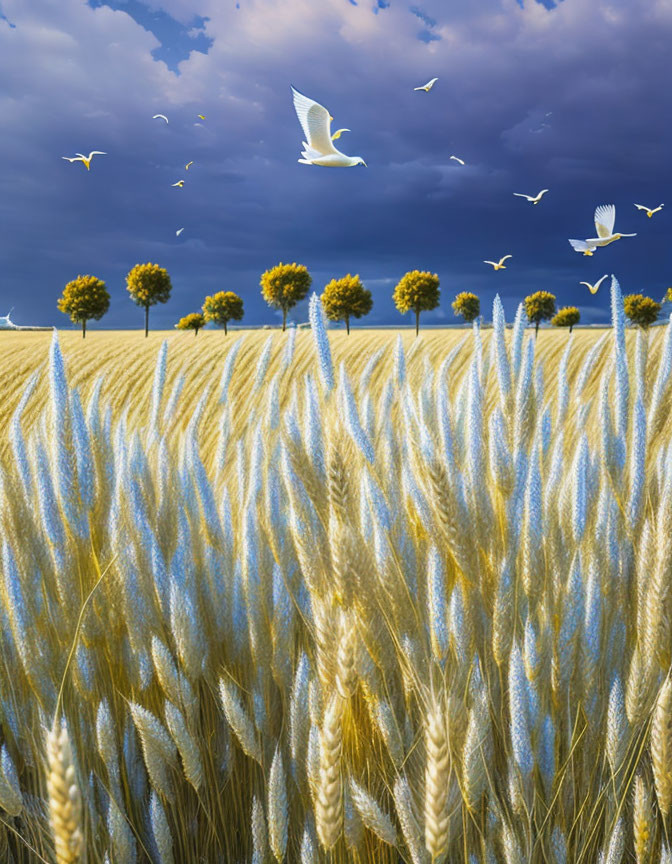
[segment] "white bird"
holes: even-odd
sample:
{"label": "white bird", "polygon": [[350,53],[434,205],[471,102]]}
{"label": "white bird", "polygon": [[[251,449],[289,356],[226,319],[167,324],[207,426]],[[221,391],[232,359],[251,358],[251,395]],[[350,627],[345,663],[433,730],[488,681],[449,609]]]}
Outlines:
{"label": "white bird", "polygon": [[587,238],[585,242],[591,246],[602,247],[609,245],[611,243],[624,237],[634,237],[637,233],[629,234],[614,233],[615,215],[615,205],[601,205],[596,208],[594,218],[596,230],[598,236],[595,238]]}
{"label": "white bird", "polygon": [[90,165],[93,155],[108,155],[102,151],[91,151],[87,157],[80,153],[77,153],[75,157],[62,157],[62,159],[70,162],[81,161],[85,166],[87,170],[90,170]]}
{"label": "white bird", "polygon": [[508,259],[514,257],[510,254],[503,257],[497,262],[486,260],[485,259],[484,263],[489,264],[496,270],[507,269],[504,263]]}
{"label": "white bird", "polygon": [[340,138],[342,133],[345,132],[350,132],[351,130],[346,128],[342,128],[334,132],[331,136],[332,141],[337,140]]}
{"label": "white bird", "polygon": [[532,204],[536,205],[540,202],[542,198],[549,190],[547,189],[542,189],[536,196],[532,196],[521,193],[513,193],[514,196],[518,197],[522,197]]}
{"label": "white bird", "polygon": [[173,187],[177,187],[182,188],[184,185],[185,180],[180,180],[173,184],[170,185]]}
{"label": "white bird", "polygon": [[153,115],[152,119],[163,119],[166,123],[167,124],[169,123],[168,118],[163,114],[155,114],[157,115]]}
{"label": "white bird", "polygon": [[463,166],[465,165],[465,161],[458,157],[454,155],[452,155],[448,158],[457,162],[461,165]]}
{"label": "white bird", "polygon": [[189,167],[193,164],[194,164],[193,160],[190,160],[185,166],[185,170],[189,170]]}
{"label": "white bird", "polygon": [[591,294],[596,294],[602,282],[606,279],[608,274],[604,274],[594,285],[586,281],[581,282],[578,284],[584,285],[588,288]]}
{"label": "white bird", "polygon": [[424,85],[419,87],[415,87],[413,91],[422,91],[429,92],[433,87],[438,79],[436,76]]}
{"label": "white bird", "polygon": [[639,210],[645,211],[647,216],[650,218],[656,213],[662,210],[665,204],[661,204],[656,208],[649,208],[644,205],[638,204],[633,205]]}
{"label": "white bird", "polygon": [[181,228],[176,231],[176,236],[180,236],[181,234],[184,230],[184,228]]}
{"label": "white bird", "polygon": [[596,250],[596,246],[590,244],[584,240],[570,239],[568,241],[576,252],[580,252],[587,256],[592,256]]}
{"label": "white bird", "polygon": [[302,142],[304,149],[301,154],[303,158],[298,160],[301,164],[317,165],[325,167],[353,167],[360,164],[366,166],[365,160],[358,156],[351,157],[336,149],[331,138],[331,126],[332,118],[327,109],[318,103],[302,94],[292,86],[293,101],[296,113],[307,141]]}

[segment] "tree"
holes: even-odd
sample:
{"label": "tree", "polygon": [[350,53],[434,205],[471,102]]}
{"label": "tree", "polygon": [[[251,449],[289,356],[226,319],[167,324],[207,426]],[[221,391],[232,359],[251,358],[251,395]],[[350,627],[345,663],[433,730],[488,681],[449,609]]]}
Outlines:
{"label": "tree", "polygon": [[345,320],[347,333],[350,333],[350,317],[360,318],[371,311],[373,304],[371,292],[364,288],[358,275],[349,274],[339,279],[334,279],[327,284],[321,297],[321,301],[327,318],[333,321]]}
{"label": "tree", "polygon": [[526,314],[529,321],[535,324],[535,339],[537,335],[540,321],[550,319],[554,316],[556,311],[555,304],[555,295],[546,291],[539,291],[526,297],[524,301]]}
{"label": "tree", "polygon": [[148,334],[149,324],[149,307],[158,303],[167,303],[172,289],[171,281],[166,269],[162,268],[157,264],[147,263],[137,265],[127,274],[127,289],[132,299],[136,304],[145,308],[145,338]]}
{"label": "tree", "polygon": [[204,316],[200,313],[192,313],[181,318],[175,326],[178,330],[194,330],[197,336],[199,329],[203,328],[206,322]]}
{"label": "tree", "polygon": [[562,307],[551,320],[551,325],[558,327],[569,327],[569,332],[571,333],[574,325],[578,324],[580,320],[580,313],[578,307]]}
{"label": "tree", "polygon": [[215,294],[206,298],[203,304],[203,312],[206,323],[210,321],[218,326],[223,327],[226,335],[227,333],[227,325],[229,320],[242,320],[244,312],[242,299],[232,291],[224,291]]}
{"label": "tree", "polygon": [[667,288],[666,293],[664,299],[664,301],[672,302],[672,286],[671,286]]}
{"label": "tree", "polygon": [[656,321],[663,305],[655,301],[651,298],[640,294],[631,294],[624,297],[623,301],[625,314],[630,320],[634,324],[646,329]]}
{"label": "tree", "polygon": [[480,301],[477,295],[469,292],[462,292],[455,297],[452,306],[455,315],[462,316],[467,323],[474,321],[480,315]]}
{"label": "tree", "polygon": [[306,297],[312,283],[312,279],[306,267],[295,263],[285,264],[281,263],[263,273],[260,283],[263,297],[270,306],[282,310],[283,318],[283,332],[286,328],[286,318],[288,310]]}
{"label": "tree", "polygon": [[414,270],[405,274],[395,288],[393,298],[396,305],[402,315],[412,310],[415,312],[416,326],[416,336],[418,335],[420,312],[432,310],[439,305],[439,277],[431,272]]}
{"label": "tree", "polygon": [[85,339],[87,321],[91,319],[99,320],[108,311],[110,303],[110,296],[103,281],[91,275],[78,275],[76,279],[69,282],[65,287],[62,295],[57,302],[58,309],[65,314],[69,315],[72,323],[82,323],[82,335]]}

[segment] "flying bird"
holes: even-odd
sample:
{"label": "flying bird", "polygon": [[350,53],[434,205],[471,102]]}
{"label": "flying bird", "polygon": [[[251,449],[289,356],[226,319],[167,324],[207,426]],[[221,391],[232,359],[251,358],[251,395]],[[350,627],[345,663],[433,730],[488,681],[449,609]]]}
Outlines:
{"label": "flying bird", "polygon": [[199,119],[203,120],[207,120],[206,119],[205,115],[200,114],[198,115],[197,115]]}
{"label": "flying bird", "polygon": [[184,230],[184,228],[181,228],[176,231],[176,236],[180,236],[181,234]]}
{"label": "flying bird", "polygon": [[303,142],[302,158],[298,160],[301,164],[317,165],[325,167],[353,167],[360,164],[366,166],[365,160],[358,156],[351,157],[341,152],[334,146],[331,135],[331,126],[332,118],[327,109],[315,101],[305,96],[292,87],[293,101],[296,113],[307,140]]}
{"label": "flying bird", "polygon": [[542,189],[536,196],[532,196],[521,193],[513,193],[514,196],[521,197],[525,198],[528,202],[535,205],[539,204],[542,198],[549,190],[547,189]]}
{"label": "flying bird", "polygon": [[454,155],[452,155],[448,158],[457,162],[461,165],[463,166],[465,165],[465,161],[458,157]]}
{"label": "flying bird", "polygon": [[153,115],[152,119],[163,119],[167,125],[169,123],[168,118],[163,114],[155,114],[157,115]]}
{"label": "flying bird", "polygon": [[194,164],[193,160],[190,160],[185,166],[185,170],[188,170],[191,165]]}
{"label": "flying bird", "polygon": [[615,215],[615,205],[601,205],[596,208],[594,218],[596,230],[598,236],[595,238],[588,238],[585,242],[591,246],[602,247],[606,246],[624,237],[634,237],[637,233],[629,234],[614,233]]}
{"label": "flying bird", "polygon": [[592,256],[596,250],[596,245],[591,245],[586,241],[583,240],[569,239],[569,243],[571,244],[573,249],[577,252],[581,252],[586,256]]}
{"label": "flying bird", "polygon": [[597,281],[594,285],[588,282],[583,281],[578,284],[584,285],[588,288],[591,294],[596,294],[600,286],[605,279],[607,279],[607,273]]}
{"label": "flying bird", "polygon": [[170,185],[173,187],[177,187],[182,188],[184,185],[185,180],[179,180],[175,183]]}
{"label": "flying bird", "polygon": [[513,256],[509,254],[503,257],[497,262],[486,260],[485,259],[484,263],[489,264],[496,270],[507,269],[504,262]]}
{"label": "flying bird", "polygon": [[415,87],[413,91],[422,91],[429,92],[433,88],[435,84],[438,79],[436,76],[424,85],[419,87]]}
{"label": "flying bird", "polygon": [[656,213],[662,210],[665,204],[661,204],[656,208],[649,208],[644,205],[638,204],[633,205],[639,210],[645,211],[647,216],[650,218]]}
{"label": "flying bird", "polygon": [[331,135],[331,139],[332,141],[337,140],[340,138],[342,133],[345,132],[350,132],[351,130],[346,128],[343,128],[339,129]]}
{"label": "flying bird", "polygon": [[91,151],[87,157],[80,153],[77,153],[75,157],[62,157],[62,159],[70,162],[81,161],[85,166],[87,170],[90,170],[90,165],[93,155],[108,155],[102,151]]}

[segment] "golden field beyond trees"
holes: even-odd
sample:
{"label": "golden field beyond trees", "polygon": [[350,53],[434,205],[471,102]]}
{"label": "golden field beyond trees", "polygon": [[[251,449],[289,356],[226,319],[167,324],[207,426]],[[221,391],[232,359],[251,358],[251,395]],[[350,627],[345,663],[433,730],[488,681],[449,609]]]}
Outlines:
{"label": "golden field beyond trees", "polygon": [[75,334],[1,333],[0,346],[5,398],[0,409],[1,626],[0,725],[0,861],[179,864],[400,862],[462,864],[668,864],[672,815],[672,419],[672,327],[626,332],[618,284],[612,287],[615,327],[600,331],[524,330],[522,305],[513,330],[505,330],[501,305],[495,301],[493,329],[394,334],[384,331],[326,332],[319,298],[311,298],[311,331],[181,334],[93,333],[84,342]]}

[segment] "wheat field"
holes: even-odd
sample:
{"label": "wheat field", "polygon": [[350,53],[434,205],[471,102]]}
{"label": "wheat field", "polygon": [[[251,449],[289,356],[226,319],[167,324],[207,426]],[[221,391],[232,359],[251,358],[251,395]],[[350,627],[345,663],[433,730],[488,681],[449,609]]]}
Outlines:
{"label": "wheat field", "polygon": [[0,728],[0,861],[199,864],[392,862],[466,864],[671,863],[672,770],[672,419],[672,326],[636,332],[625,329],[620,288],[612,284],[613,327],[600,332],[526,331],[521,308],[511,330],[496,299],[491,329],[409,332],[327,332],[317,300],[311,301],[311,331],[139,335],[135,333],[0,334],[5,399],[0,409],[1,619]]}

